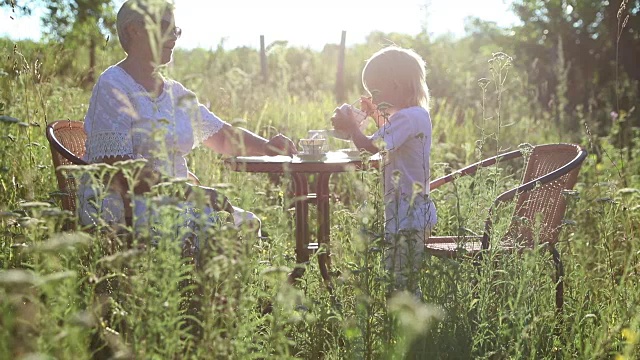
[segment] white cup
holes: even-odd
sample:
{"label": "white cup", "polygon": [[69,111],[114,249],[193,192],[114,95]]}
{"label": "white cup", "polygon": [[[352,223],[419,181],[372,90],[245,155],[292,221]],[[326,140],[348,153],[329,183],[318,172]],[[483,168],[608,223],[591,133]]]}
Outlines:
{"label": "white cup", "polygon": [[[339,107],[336,111],[338,116],[348,116],[349,110],[353,115],[353,117],[362,133],[365,130],[367,125],[367,113],[349,104],[345,103]],[[345,140],[351,140],[347,133],[334,129],[331,133],[334,137]]]}
{"label": "white cup", "polygon": [[300,139],[299,142],[300,148],[301,146],[303,150],[303,154],[310,155],[320,155],[324,154],[324,148],[326,143],[326,139],[322,138],[321,139],[315,138],[313,139]]}
{"label": "white cup", "polygon": [[326,130],[308,130],[308,138],[311,139],[323,139],[325,138]]}
{"label": "white cup", "polygon": [[348,115],[349,111],[351,111],[360,131],[365,131],[367,124],[366,120],[367,118],[367,113],[349,104],[345,103],[338,108],[338,111],[342,114],[346,116]]}

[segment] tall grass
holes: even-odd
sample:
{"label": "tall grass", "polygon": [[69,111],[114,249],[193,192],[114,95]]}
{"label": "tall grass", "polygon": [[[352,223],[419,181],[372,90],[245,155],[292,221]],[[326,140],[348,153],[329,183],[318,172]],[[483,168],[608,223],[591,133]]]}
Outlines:
{"label": "tall grass", "polygon": [[[334,287],[331,294],[321,280],[315,256],[298,284],[291,286],[286,277],[295,265],[293,225],[287,179],[276,185],[263,175],[231,172],[223,167],[220,157],[200,148],[189,155],[190,166],[205,184],[217,185],[238,205],[258,213],[271,237],[267,242],[223,225],[198,231],[203,242],[197,265],[183,254],[176,230],[176,209],[164,207],[162,227],[126,248],[124,239],[106,227],[88,232],[62,232],[63,221],[75,217],[58,209],[55,178],[44,132],[45,123],[57,119],[83,119],[89,92],[71,86],[68,78],[53,77],[47,64],[18,50],[10,55],[15,67],[0,78],[4,108],[0,135],[0,358],[52,357],[57,358],[189,358],[418,359],[479,358],[579,359],[636,358],[639,353],[640,294],[638,290],[640,210],[640,145],[636,140],[628,158],[620,159],[609,137],[598,138],[586,128],[583,132],[563,136],[551,119],[541,119],[528,112],[529,105],[519,93],[517,75],[505,73],[507,57],[492,58],[485,77],[476,90],[483,103],[462,108],[436,96],[433,114],[432,177],[524,143],[579,142],[592,153],[582,166],[578,185],[572,194],[559,247],[565,264],[565,311],[556,313],[554,306],[553,266],[547,253],[535,251],[519,255],[503,255],[483,264],[480,276],[473,264],[426,257],[420,270],[421,300],[403,295],[390,297],[381,252],[382,208],[380,176],[376,171],[340,174],[332,179],[331,223]],[[334,105],[330,92],[315,90],[301,95],[293,81],[260,85],[250,69],[235,69],[229,64],[251,60],[225,58],[224,50],[194,54],[192,63],[179,58],[167,72],[188,84],[219,115],[266,136],[279,130],[297,140],[309,129],[326,128]],[[433,234],[456,234],[463,227],[479,233],[494,195],[521,179],[515,168],[491,168],[472,179],[464,179],[432,193],[440,218]],[[506,226],[510,213],[498,213],[496,231]],[[295,69],[281,68],[282,77],[292,79]],[[113,60],[106,55],[102,60],[106,67]]]}

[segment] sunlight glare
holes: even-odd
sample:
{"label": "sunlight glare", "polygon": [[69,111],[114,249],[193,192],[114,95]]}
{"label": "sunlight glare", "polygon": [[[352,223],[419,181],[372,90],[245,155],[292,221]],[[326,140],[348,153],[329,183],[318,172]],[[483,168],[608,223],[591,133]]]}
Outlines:
{"label": "sunlight glare", "polygon": [[[259,48],[260,35],[264,35],[267,45],[275,41],[286,41],[291,45],[321,50],[327,43],[336,44],[340,42],[342,30],[347,32],[347,46],[364,42],[372,31],[403,33],[414,36],[425,30],[431,35],[436,36],[449,33],[459,36],[463,35],[465,18],[472,16],[495,22],[501,26],[511,26],[519,21],[509,9],[511,1],[505,0],[457,0],[454,7],[450,1],[420,0],[397,0],[393,2],[375,2],[364,0],[328,0],[312,2],[291,0],[239,0],[229,1],[175,0],[177,25],[185,30],[177,46],[188,49],[198,47],[215,48],[223,41],[226,49],[244,46]],[[40,39],[42,32],[40,19],[44,13],[43,8],[34,8],[34,16],[15,14],[9,9],[0,7],[0,36],[7,36],[13,39]],[[119,8],[124,0],[114,0],[115,7]]]}

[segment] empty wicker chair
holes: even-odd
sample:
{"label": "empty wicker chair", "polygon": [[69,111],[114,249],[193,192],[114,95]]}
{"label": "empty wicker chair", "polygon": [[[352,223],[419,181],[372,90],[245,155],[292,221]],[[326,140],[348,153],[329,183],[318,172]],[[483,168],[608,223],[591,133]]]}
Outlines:
{"label": "empty wicker chair", "polygon": [[[582,163],[588,153],[578,145],[568,144],[548,144],[534,146],[526,161],[522,184],[505,192],[496,198],[485,222],[484,234],[480,236],[433,236],[425,244],[427,252],[437,256],[454,258],[462,255],[481,256],[481,250],[487,250],[492,244],[506,250],[516,250],[533,247],[535,242],[546,245],[551,252],[556,270],[556,305],[559,310],[563,307],[563,265],[558,252],[555,247],[567,205],[564,192],[574,187]],[[432,190],[463,176],[475,174],[478,169],[524,156],[522,151],[515,150],[473,164],[446,176],[434,180],[429,184]],[[491,227],[491,213],[499,204],[516,199],[512,221],[505,237],[496,242],[490,242]]]}

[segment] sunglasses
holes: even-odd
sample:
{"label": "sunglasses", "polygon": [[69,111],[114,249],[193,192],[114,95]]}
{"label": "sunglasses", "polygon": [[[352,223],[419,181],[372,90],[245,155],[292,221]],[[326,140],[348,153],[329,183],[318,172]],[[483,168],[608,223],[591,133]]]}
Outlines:
{"label": "sunglasses", "polygon": [[[182,30],[181,28],[174,25],[173,22],[166,20],[162,20],[160,24],[160,27],[161,33],[164,36],[168,35],[172,35],[176,37],[176,38],[180,38],[182,34]],[[141,23],[144,25],[144,22]]]}
{"label": "sunglasses", "polygon": [[161,23],[161,30],[163,34],[170,34],[176,37],[176,38],[180,38],[182,34],[182,30],[181,28],[176,26],[171,22],[166,20],[162,20]]}

